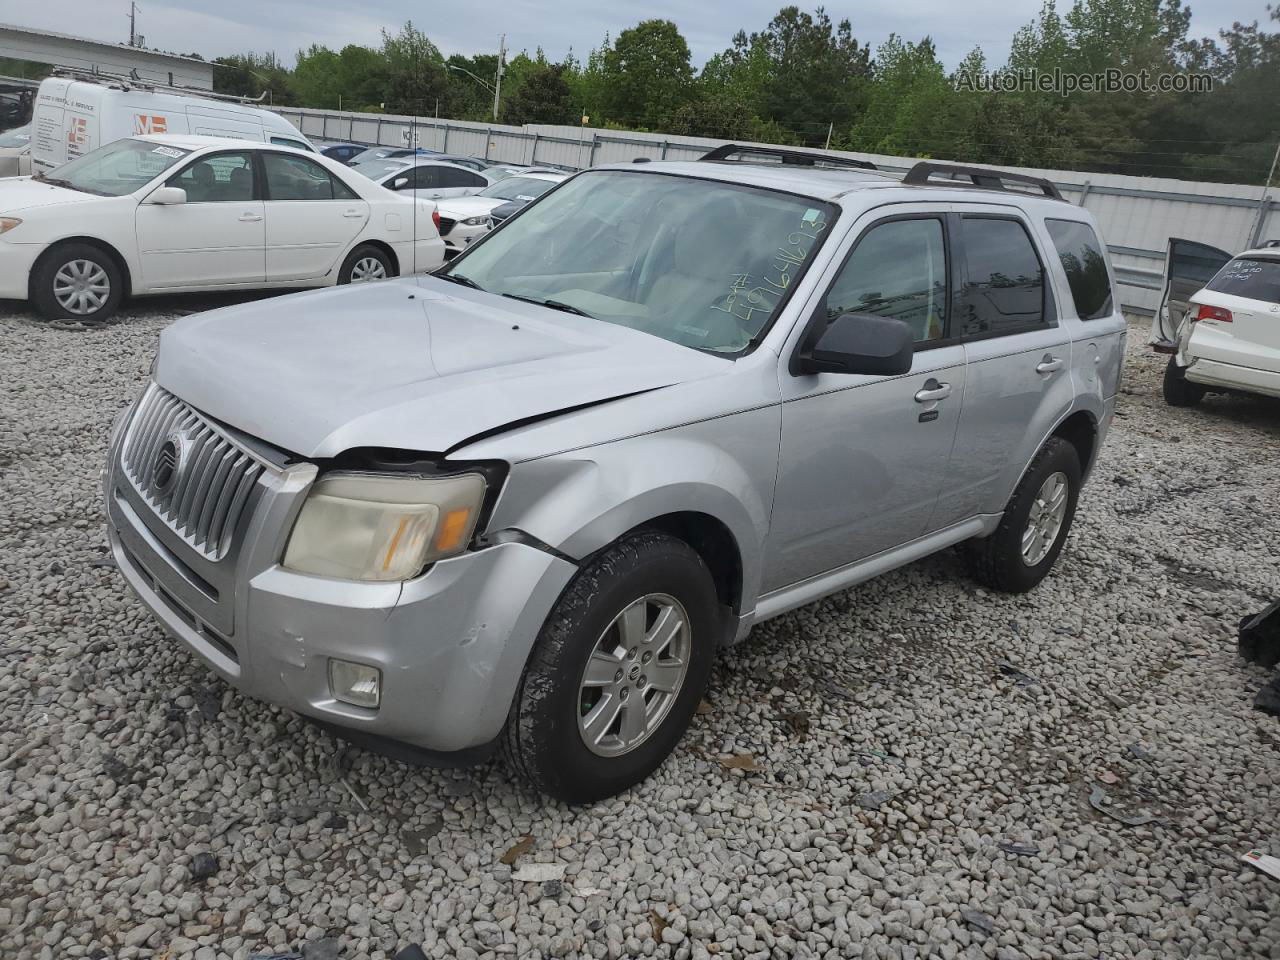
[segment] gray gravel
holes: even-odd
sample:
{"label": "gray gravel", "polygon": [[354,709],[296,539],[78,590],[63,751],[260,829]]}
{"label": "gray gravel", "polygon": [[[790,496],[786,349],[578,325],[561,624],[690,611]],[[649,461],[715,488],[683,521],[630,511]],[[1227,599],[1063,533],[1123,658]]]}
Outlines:
{"label": "gray gravel", "polygon": [[[640,789],[590,808],[570,809],[518,791],[499,766],[457,773],[416,770],[336,744],[286,712],[241,697],[163,636],[106,563],[96,481],[110,420],[142,384],[156,336],[174,314],[203,300],[132,309],[102,331],[52,330],[12,303],[0,307],[0,958],[222,960],[306,944],[308,958],[386,957],[415,940],[433,957],[1280,957],[1280,884],[1239,863],[1239,854],[1257,845],[1280,853],[1280,722],[1250,709],[1266,673],[1234,656],[1234,623],[1280,592],[1279,404],[1252,398],[1210,398],[1200,410],[1174,411],[1159,401],[1159,364],[1142,349],[1146,331],[1133,327],[1127,388],[1112,435],[1056,573],[1031,596],[1011,598],[978,590],[950,552],[769,623],[720,660],[708,705],[674,758]],[[1132,827],[1115,818],[1155,817]]]}

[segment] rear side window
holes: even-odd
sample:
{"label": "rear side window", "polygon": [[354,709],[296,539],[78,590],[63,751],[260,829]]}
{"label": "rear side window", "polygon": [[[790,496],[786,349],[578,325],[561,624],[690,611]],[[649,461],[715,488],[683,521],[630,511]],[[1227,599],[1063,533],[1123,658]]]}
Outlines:
{"label": "rear side window", "polygon": [[262,157],[269,198],[273,200],[341,200],[354,199],[354,193],[320,164],[306,158],[275,153],[266,153]]}
{"label": "rear side window", "polygon": [[1086,223],[1046,218],[1046,224],[1066,275],[1078,318],[1090,321],[1113,313],[1113,295],[1102,247],[1093,229]]}
{"label": "rear side window", "polygon": [[441,166],[438,170],[439,178],[439,186],[443,188],[463,187],[464,188],[483,187],[488,185],[488,181],[477,174],[469,171]]}
{"label": "rear side window", "polygon": [[967,273],[958,317],[960,336],[975,338],[1014,334],[1047,326],[1045,306],[1044,271],[1026,228],[1018,220],[967,215],[961,219],[961,235],[967,267]]}
{"label": "rear side window", "polygon": [[1207,285],[1209,290],[1247,298],[1280,303],[1280,261],[1267,259],[1238,258],[1228,263]]}

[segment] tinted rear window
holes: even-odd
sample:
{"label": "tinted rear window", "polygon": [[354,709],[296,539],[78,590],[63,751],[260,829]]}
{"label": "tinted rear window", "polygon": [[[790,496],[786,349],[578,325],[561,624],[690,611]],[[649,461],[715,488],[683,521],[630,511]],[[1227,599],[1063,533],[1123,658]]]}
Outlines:
{"label": "tinted rear window", "polygon": [[1046,224],[1067,277],[1077,314],[1083,321],[1110,315],[1113,311],[1112,289],[1101,245],[1094,231],[1088,224],[1072,221],[1047,219]]}
{"label": "tinted rear window", "polygon": [[960,313],[960,334],[966,337],[980,337],[1013,334],[1046,325],[1043,270],[1027,231],[1020,222],[1010,219],[974,216],[962,218],[962,235],[968,271]]}
{"label": "tinted rear window", "polygon": [[1228,263],[1207,285],[1207,289],[1232,295],[1271,302],[1280,302],[1280,261],[1265,259],[1239,258]]}

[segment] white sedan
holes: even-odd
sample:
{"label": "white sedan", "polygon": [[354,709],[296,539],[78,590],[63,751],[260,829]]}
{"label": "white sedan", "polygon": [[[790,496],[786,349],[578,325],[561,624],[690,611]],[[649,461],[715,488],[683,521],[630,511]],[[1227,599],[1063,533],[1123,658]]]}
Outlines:
{"label": "white sedan", "polygon": [[509,202],[528,203],[545,193],[567,178],[567,174],[537,171],[522,173],[505,178],[471,196],[441,200],[439,206],[440,219],[439,230],[447,245],[446,256],[451,257],[466,249],[469,245],[492,229],[490,214],[495,208]]}
{"label": "white sedan", "polygon": [[1196,242],[1175,239],[1170,242],[1164,298],[1153,322],[1152,341],[1156,351],[1171,354],[1164,377],[1163,396],[1171,406],[1190,406],[1199,402],[1207,392],[1237,391],[1280,397],[1280,242],[1233,256]]}
{"label": "white sedan", "polygon": [[361,164],[351,168],[391,191],[402,193],[414,193],[419,197],[433,200],[471,195],[479,192],[498,181],[500,177],[463,166],[454,161],[428,157],[395,158]]}
{"label": "white sedan", "polygon": [[95,321],[109,317],[125,296],[234,289],[319,287],[433,270],[444,261],[434,202],[389,193],[335,161],[299,150],[241,140],[199,136],[155,135],[115,141],[59,167],[51,176],[0,180],[0,298],[29,299],[47,318]]}

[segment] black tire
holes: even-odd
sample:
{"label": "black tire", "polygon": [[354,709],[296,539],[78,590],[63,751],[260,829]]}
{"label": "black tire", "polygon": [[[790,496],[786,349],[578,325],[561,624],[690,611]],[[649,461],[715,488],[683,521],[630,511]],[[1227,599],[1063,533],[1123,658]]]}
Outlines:
{"label": "black tire", "polygon": [[[1059,437],[1051,437],[1033,459],[1011,497],[999,526],[990,536],[971,543],[970,556],[975,577],[985,585],[1002,592],[1017,593],[1027,592],[1040,583],[1052,568],[1063,547],[1072,523],[1082,482],[1082,469],[1075,447]],[[1067,483],[1066,508],[1057,535],[1042,559],[1032,565],[1023,557],[1022,540],[1030,520],[1032,508],[1043,484],[1056,473],[1064,474]]]}
{"label": "black tire", "polygon": [[[56,246],[41,258],[32,270],[30,282],[30,299],[40,314],[50,320],[69,319],[87,323],[103,322],[114,314],[124,295],[123,275],[114,258],[98,247],[90,244],[71,242]],[[63,270],[74,270],[76,264],[90,264],[104,275],[109,288],[101,305],[87,313],[72,310],[59,301],[54,284],[62,285],[67,277]]]}
{"label": "black tire", "polygon": [[[653,530],[628,535],[590,559],[569,584],[544,624],[523,675],[503,738],[503,751],[511,771],[535,789],[570,803],[586,803],[612,796],[643,780],[665,760],[683,735],[706,688],[718,642],[721,612],[712,576],[702,558],[684,542]],[[687,613],[690,647],[687,671],[663,719],[641,743],[619,756],[601,756],[588,748],[578,723],[585,710],[582,685],[584,670],[598,642],[621,612],[634,602],[651,594],[665,594],[677,600]]]}
{"label": "black tire", "polygon": [[354,249],[344,261],[338,275],[337,284],[342,285],[362,281],[353,275],[358,264],[372,260],[381,265],[384,277],[368,279],[377,279],[390,278],[397,275],[391,259],[382,249],[370,244],[362,244]]}
{"label": "black tire", "polygon": [[1162,389],[1164,399],[1168,405],[1176,407],[1189,407],[1197,405],[1203,398],[1206,392],[1205,387],[1186,380],[1185,369],[1177,364],[1175,357],[1170,357],[1164,373]]}

